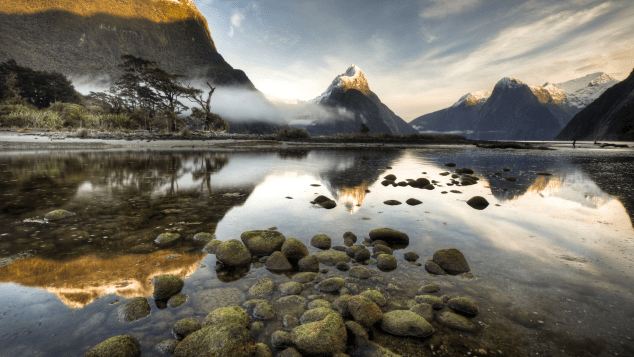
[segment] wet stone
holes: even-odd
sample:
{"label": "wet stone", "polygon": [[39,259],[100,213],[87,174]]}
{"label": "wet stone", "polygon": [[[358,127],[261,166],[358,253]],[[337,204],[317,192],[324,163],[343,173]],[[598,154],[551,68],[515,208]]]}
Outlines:
{"label": "wet stone", "polygon": [[284,331],[279,330],[272,333],[271,338],[271,343],[274,347],[279,348],[283,348],[287,347],[292,346],[292,342],[291,335],[288,333]]}
{"label": "wet stone", "polygon": [[154,241],[154,242],[158,247],[163,248],[169,247],[179,242],[181,237],[180,234],[174,233],[161,233]]}
{"label": "wet stone", "polygon": [[323,307],[319,307],[314,309],[310,309],[304,312],[300,319],[300,324],[306,324],[314,322],[323,320],[325,318],[330,314],[340,314],[334,310],[330,308]]}
{"label": "wet stone", "polygon": [[423,202],[419,200],[413,198],[409,198],[411,199],[406,200],[406,203],[411,206],[414,206],[422,204]]}
{"label": "wet stone", "polygon": [[467,298],[457,297],[446,302],[447,306],[455,310],[471,315],[476,315],[480,312],[475,302]]}
{"label": "wet stone", "polygon": [[178,345],[175,350],[174,357],[206,356],[226,356],[243,357],[252,356],[256,350],[256,345],[253,335],[244,326],[234,324],[219,326],[212,326],[206,327],[191,334]]}
{"label": "wet stone", "polygon": [[331,266],[335,265],[339,262],[343,262],[348,263],[351,258],[345,253],[337,251],[320,251],[315,254],[316,258],[318,259],[320,263]]}
{"label": "wet stone", "polygon": [[212,241],[208,243],[203,247],[202,251],[209,254],[215,254],[215,253],[217,249],[223,242],[218,240],[212,240]]}
{"label": "wet stone", "polygon": [[349,232],[344,233],[343,236],[344,240],[347,239],[351,240],[353,244],[356,243],[358,238],[357,237],[353,232],[347,231]]}
{"label": "wet stone", "polygon": [[302,354],[298,352],[295,348],[291,347],[284,350],[277,355],[277,357],[302,357]]}
{"label": "wet stone", "polygon": [[432,321],[434,316],[434,312],[432,306],[426,303],[420,303],[422,304],[417,304],[411,307],[409,311],[411,311],[417,314],[422,317],[426,320],[428,321]]}
{"label": "wet stone", "polygon": [[215,235],[209,233],[201,232],[202,233],[197,233],[192,239],[193,244],[196,245],[200,246],[204,246],[213,240],[216,239]]}
{"label": "wet stone", "polygon": [[247,247],[243,245],[240,241],[233,239],[224,242],[217,247],[215,252],[217,261],[219,261],[224,266],[231,268],[241,267],[250,265],[251,259],[251,255]]}
{"label": "wet stone", "polygon": [[354,258],[357,262],[363,262],[371,258],[371,254],[369,250],[364,248],[360,250],[355,253]]}
{"label": "wet stone", "polygon": [[324,234],[319,234],[314,236],[313,236],[310,241],[310,245],[317,248],[325,250],[330,249],[331,245],[331,238],[328,236]]}
{"label": "wet stone", "polygon": [[284,328],[288,329],[292,329],[297,326],[299,325],[299,320],[297,317],[290,315],[284,315],[282,322]]}
{"label": "wet stone", "polygon": [[308,272],[318,272],[319,270],[319,259],[314,255],[310,255],[300,259],[298,262],[298,266],[301,271]]}
{"label": "wet stone", "polygon": [[163,355],[172,355],[176,347],[180,341],[176,339],[168,339],[158,343],[155,347],[155,350],[159,353]]}
{"label": "wet stone", "polygon": [[166,301],[171,297],[175,295],[180,293],[180,292],[184,286],[184,281],[178,277],[171,275],[161,275],[154,277],[153,281],[154,289],[153,296],[155,300],[159,300]]}
{"label": "wet stone", "polygon": [[345,281],[344,279],[335,277],[336,278],[332,278],[326,279],[319,283],[315,286],[316,289],[322,292],[337,292],[345,286]]}
{"label": "wet stone", "polygon": [[405,310],[394,310],[383,315],[383,319],[381,321],[381,328],[385,331],[392,334],[400,336],[404,336],[419,337],[419,338],[426,337],[432,334],[434,330],[430,323],[419,315],[411,311]]}
{"label": "wet stone", "polygon": [[381,254],[376,258],[377,260],[377,267],[385,271],[393,270],[397,268],[397,262],[396,258],[392,255],[386,254]]}
{"label": "wet stone", "polygon": [[148,301],[145,297],[137,297],[132,299],[126,303],[122,305],[117,308],[117,315],[120,321],[126,322],[130,322],[138,320],[147,316],[151,314],[151,309],[150,305]]}
{"label": "wet stone", "polygon": [[237,288],[217,288],[215,289],[208,289],[199,291],[194,294],[194,301],[198,310],[205,312],[210,312],[218,308],[234,306],[242,301],[242,293]]}
{"label": "wet stone", "polygon": [[303,284],[304,283],[309,283],[313,281],[317,276],[318,278],[318,274],[314,272],[304,272],[302,273],[298,273],[294,275],[293,274],[292,280]]}
{"label": "wet stone", "polygon": [[112,356],[123,357],[137,357],[141,356],[141,350],[140,345],[136,338],[128,335],[119,335],[107,339],[98,344],[85,353],[83,357],[108,357]]}
{"label": "wet stone", "polygon": [[435,263],[431,260],[427,260],[425,264],[425,270],[431,274],[440,275],[447,275],[447,274],[439,265]]}
{"label": "wet stone", "polygon": [[379,244],[375,244],[377,245],[373,245],[373,249],[372,250],[373,254],[377,254],[376,256],[374,257],[378,256],[378,254],[386,254],[392,255],[393,254],[393,250],[389,247],[387,245]]}
{"label": "wet stone", "polygon": [[188,300],[188,295],[184,294],[178,294],[169,298],[167,302],[167,306],[171,308],[178,308]]}
{"label": "wet stone", "polygon": [[438,285],[434,284],[428,284],[421,287],[418,292],[421,293],[427,294],[434,293],[440,291],[440,287]]}
{"label": "wet stone", "polygon": [[409,244],[409,238],[407,234],[388,228],[383,228],[379,229],[372,230],[369,234],[369,238],[373,241],[378,240],[383,240],[389,243],[398,243]]}
{"label": "wet stone", "polygon": [[347,249],[347,247],[345,246],[332,246],[331,249],[333,250],[345,252]]}
{"label": "wet stone", "polygon": [[75,213],[61,209],[53,211],[52,211],[48,213],[44,216],[44,220],[50,221],[54,221],[63,219],[71,217],[76,215]]}
{"label": "wet stone", "polygon": [[365,249],[365,247],[358,245],[354,246],[349,246],[345,252],[348,256],[353,257],[354,257],[357,252],[361,250]]}
{"label": "wet stone", "polygon": [[329,302],[325,300],[321,299],[317,299],[312,301],[308,304],[308,309],[322,308],[326,308],[330,309],[332,308],[332,304]]}
{"label": "wet stone", "polygon": [[435,263],[448,273],[453,274],[458,274],[468,272],[471,270],[463,254],[459,250],[454,248],[449,249],[444,249],[436,251],[433,256],[433,262]]}
{"label": "wet stone", "polygon": [[257,343],[256,345],[256,349],[255,353],[252,357],[273,357],[273,353],[267,345],[263,343]]}
{"label": "wet stone", "polygon": [[383,204],[394,206],[394,205],[398,205],[403,204],[399,201],[395,200],[388,200],[383,202],[385,203]]}
{"label": "wet stone", "polygon": [[257,303],[253,311],[254,318],[255,317],[262,320],[269,320],[275,317],[275,313],[273,309],[269,303],[265,301],[264,301]]}
{"label": "wet stone", "polygon": [[301,293],[302,289],[302,284],[298,282],[294,281],[290,281],[279,285],[278,289],[280,292],[282,296],[293,295],[298,295]]}
{"label": "wet stone", "polygon": [[176,322],[172,328],[172,333],[174,337],[178,340],[182,340],[183,339],[192,333],[201,329],[202,327],[200,323],[196,320],[189,318],[185,318],[187,319],[182,319]]}
{"label": "wet stone", "polygon": [[346,263],[342,262],[338,262],[335,266],[338,270],[342,271],[346,271],[350,270],[350,266]]}
{"label": "wet stone", "polygon": [[252,255],[258,256],[269,255],[277,251],[280,251],[286,239],[281,233],[273,230],[256,230],[252,231],[243,232],[240,237],[242,241]]}
{"label": "wet stone", "polygon": [[386,305],[387,304],[387,300],[382,293],[376,290],[367,290],[363,292],[360,295],[365,297],[371,300],[375,303],[380,307],[382,307]]}
{"label": "wet stone", "polygon": [[437,321],[441,324],[448,327],[457,330],[466,331],[470,332],[475,331],[476,327],[474,323],[465,317],[449,311],[445,311],[437,315]]}
{"label": "wet stone", "polygon": [[355,321],[365,327],[370,327],[379,321],[383,318],[383,314],[378,306],[371,300],[363,296],[357,295],[351,297],[348,301],[348,308]]}
{"label": "wet stone", "polygon": [[255,283],[248,291],[249,296],[259,298],[267,295],[273,292],[276,288],[276,284],[271,279],[267,278],[262,278]]}
{"label": "wet stone", "polygon": [[419,259],[419,255],[417,253],[413,252],[406,252],[404,255],[404,259],[407,261],[414,262],[418,260]]}
{"label": "wet stone", "polygon": [[435,296],[427,295],[419,295],[415,297],[415,301],[420,304],[421,303],[429,304],[430,305],[435,309],[441,309],[445,307],[445,304],[441,298]]}
{"label": "wet stone", "polygon": [[467,204],[473,208],[479,210],[484,210],[489,204],[489,202],[484,198],[480,196],[475,196],[473,197],[467,201]]}
{"label": "wet stone", "polygon": [[371,277],[371,273],[370,270],[362,266],[353,266],[349,271],[349,275],[352,277],[359,279],[367,279]]}
{"label": "wet stone", "polygon": [[282,252],[277,251],[272,254],[268,258],[265,263],[265,267],[270,270],[275,271],[289,271],[293,270],[293,266]]}
{"label": "wet stone", "polygon": [[250,322],[249,316],[246,311],[242,308],[238,306],[232,306],[230,307],[224,307],[216,309],[208,314],[203,321],[202,326],[205,327],[213,325],[217,325],[234,323],[245,327],[249,326]]}
{"label": "wet stone", "polygon": [[334,300],[332,304],[332,308],[337,311],[343,316],[348,316],[350,315],[350,311],[348,307],[348,303],[349,301],[352,296],[350,295],[343,295],[338,298]]}
{"label": "wet stone", "polygon": [[346,350],[347,334],[345,326],[341,316],[336,313],[331,313],[322,320],[298,326],[293,330],[291,334],[294,346],[303,354],[326,355],[331,355],[337,352],[342,352]]}

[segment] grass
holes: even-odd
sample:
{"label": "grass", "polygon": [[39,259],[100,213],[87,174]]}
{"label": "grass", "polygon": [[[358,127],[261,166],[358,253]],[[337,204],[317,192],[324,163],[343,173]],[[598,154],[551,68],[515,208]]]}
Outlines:
{"label": "grass", "polygon": [[293,128],[283,128],[276,133],[277,137],[281,140],[288,139],[300,139],[311,138],[310,134],[306,131],[301,129]]}
{"label": "grass", "polygon": [[184,137],[188,138],[192,136],[192,132],[191,130],[187,128],[183,128],[180,132],[180,134],[183,138]]}

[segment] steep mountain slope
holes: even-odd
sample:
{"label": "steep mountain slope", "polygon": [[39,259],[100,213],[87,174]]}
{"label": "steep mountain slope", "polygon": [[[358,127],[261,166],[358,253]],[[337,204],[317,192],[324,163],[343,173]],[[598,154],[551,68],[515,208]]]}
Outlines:
{"label": "steep mountain slope", "polygon": [[557,140],[634,140],[634,70],[628,78],[606,90],[601,96],[576,115],[556,137]]}
{"label": "steep mountain slope", "polygon": [[568,99],[564,91],[552,83],[547,83],[542,86],[531,85],[529,87],[540,103],[547,107],[558,120],[559,123],[562,128],[571,120],[574,115],[580,111],[580,108],[572,105]]}
{"label": "steep mountain slope", "polygon": [[[363,108],[363,118],[353,130],[352,123],[347,123],[343,118],[338,120],[310,125],[307,129],[314,135],[325,135],[324,132],[341,133],[358,133],[361,121],[368,125],[371,134],[380,133],[405,134],[417,133],[414,129],[385,105],[381,101],[375,93],[370,90],[367,80],[361,70],[356,65],[351,65],[344,73],[337,76],[322,95],[312,100],[315,103],[331,107],[335,106],[339,107],[343,107],[349,110],[356,108]],[[354,90],[360,93],[373,103],[378,113],[369,112],[373,110],[365,101],[356,94],[348,96],[340,95],[350,90]],[[344,101],[349,99],[354,101],[349,103]],[[361,116],[355,114],[355,120]],[[333,128],[326,129],[329,126]],[[310,130],[318,130],[313,132]]]}
{"label": "steep mountain slope", "polygon": [[527,85],[515,78],[504,78],[496,84],[490,97],[483,106],[475,127],[475,135],[477,139],[486,140],[548,140],[554,138],[561,128],[556,117],[552,114],[548,108],[542,105]]}
{"label": "steep mountain slope", "polygon": [[69,76],[86,76],[107,81],[118,77],[121,72],[117,65],[121,63],[120,55],[131,54],[160,62],[162,67],[171,72],[205,77],[217,84],[244,86],[251,89],[255,88],[243,71],[233,69],[217,51],[205,20],[191,0],[31,0],[27,1],[13,0],[3,0],[0,9],[0,61],[14,58],[19,64],[40,70],[57,71]]}
{"label": "steep mountain slope", "polygon": [[584,108],[595,100],[608,89],[620,81],[602,72],[597,72],[580,78],[557,84],[555,85],[564,91],[571,105],[580,109]]}
{"label": "steep mountain slope", "polygon": [[479,116],[480,110],[491,94],[489,91],[478,91],[480,92],[469,93],[461,98],[453,106],[438,111],[421,116],[410,122],[413,127],[420,132],[437,133],[456,133],[470,138],[473,134],[475,129],[475,123]]}

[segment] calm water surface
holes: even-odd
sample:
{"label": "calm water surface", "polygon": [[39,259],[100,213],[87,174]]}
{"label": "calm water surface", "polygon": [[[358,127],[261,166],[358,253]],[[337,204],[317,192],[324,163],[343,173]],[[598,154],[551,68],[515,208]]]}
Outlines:
{"label": "calm water surface", "polygon": [[[350,230],[362,239],[374,228],[390,227],[408,233],[411,245],[394,253],[400,264],[394,272],[382,272],[372,266],[373,278],[355,283],[362,289],[379,289],[389,297],[388,310],[406,308],[420,286],[431,282],[441,286],[441,294],[469,297],[478,303],[481,313],[472,320],[479,326],[476,333],[455,332],[433,322],[437,333],[425,340],[399,338],[374,330],[374,340],[402,355],[489,355],[634,356],[633,222],[620,201],[601,189],[578,163],[630,154],[620,150],[516,151],[449,147],[426,150],[233,152],[198,151],[14,152],[0,154],[0,259],[4,259],[0,271],[0,356],[80,356],[97,343],[117,334],[131,334],[140,341],[144,355],[155,356],[154,345],[171,337],[171,326],[182,317],[202,318],[229,299],[234,305],[246,301],[246,290],[264,275],[282,284],[290,277],[273,274],[255,262],[247,272],[215,273],[215,256],[205,254],[188,239],[198,232],[214,233],[220,240],[238,239],[243,231],[276,227],[283,235],[300,239],[315,253],[309,239],[320,232],[331,236],[335,245],[343,245],[342,233]],[[458,276],[435,276],[403,260],[403,252],[415,251],[423,261],[438,249],[456,247],[465,254],[475,279]],[[188,301],[180,307],[160,309],[153,304],[151,278],[162,273],[184,276]],[[127,299],[147,295],[152,305],[151,316],[131,323],[119,322],[115,310]],[[474,169],[481,181],[471,186],[449,186],[448,161]],[[395,174],[400,181],[425,177],[439,182],[434,190],[380,185],[386,174]],[[162,251],[152,244],[158,233],[179,232],[186,240]],[[281,328],[281,312],[255,338],[270,345],[270,333]],[[56,209],[72,210],[77,216],[55,222],[42,221],[45,214]],[[330,211],[309,203],[318,195],[332,196],[339,205]],[[476,195],[485,197],[491,205],[479,212],[465,203]],[[403,202],[416,197],[424,204],[389,206],[382,203],[390,198]],[[328,276],[349,276],[331,267]],[[302,296],[317,294],[317,290],[307,289]],[[502,180],[509,175],[518,179],[515,183]],[[553,176],[540,176],[535,172],[549,172]],[[487,176],[500,171],[501,177]]]}

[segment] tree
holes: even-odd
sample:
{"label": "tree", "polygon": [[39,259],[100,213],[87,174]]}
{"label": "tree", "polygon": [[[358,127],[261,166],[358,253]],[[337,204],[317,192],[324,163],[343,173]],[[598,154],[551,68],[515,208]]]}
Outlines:
{"label": "tree", "polygon": [[220,115],[211,112],[210,101],[213,94],[216,88],[211,86],[208,82],[206,83],[210,90],[209,91],[206,100],[203,96],[203,91],[186,86],[191,89],[188,94],[188,98],[197,103],[201,108],[192,108],[192,116],[196,119],[200,120],[203,130],[218,131],[227,131],[229,128],[229,123],[223,120]]}
{"label": "tree", "polygon": [[367,134],[370,130],[368,126],[364,123],[361,123],[360,128],[360,133],[364,135],[368,135]]}

